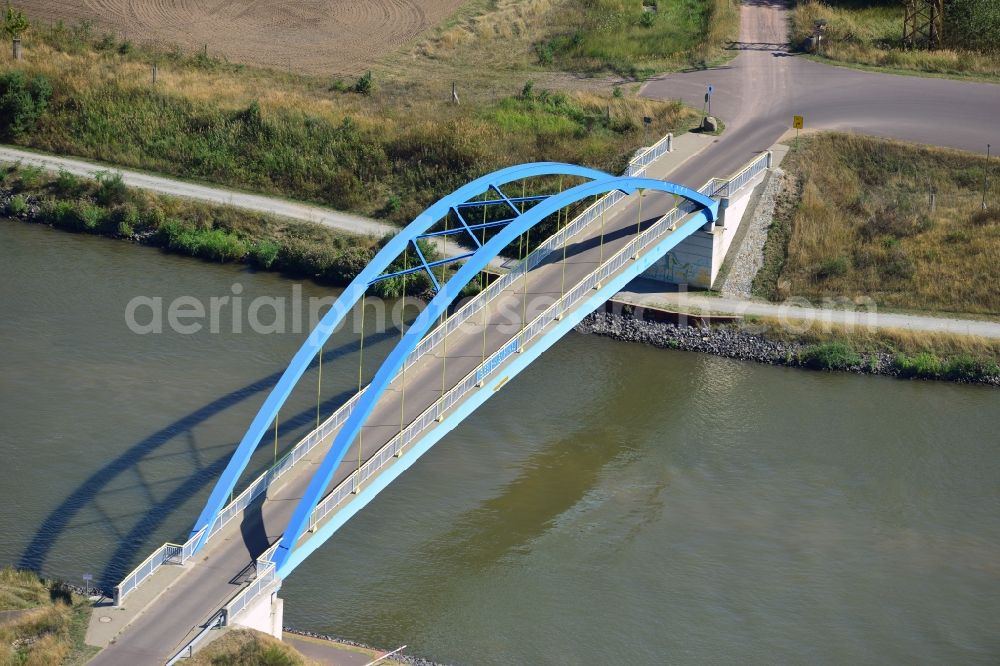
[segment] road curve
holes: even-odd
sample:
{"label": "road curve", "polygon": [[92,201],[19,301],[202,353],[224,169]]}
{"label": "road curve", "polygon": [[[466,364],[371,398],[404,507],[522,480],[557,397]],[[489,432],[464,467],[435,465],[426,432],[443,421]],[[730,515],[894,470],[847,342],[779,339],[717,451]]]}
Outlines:
{"label": "road curve", "polygon": [[731,172],[774,144],[791,126],[792,115],[804,115],[806,130],[843,130],[983,153],[987,143],[1000,146],[1000,85],[996,84],[871,72],[823,64],[787,52],[787,7],[781,0],[744,0],[742,9],[739,54],[727,64],[705,70],[665,75],[646,82],[639,94],[654,99],[680,99],[700,107],[708,83],[714,87],[711,111],[726,123],[726,131],[698,157],[698,169],[686,174],[684,184],[699,184],[710,177]]}

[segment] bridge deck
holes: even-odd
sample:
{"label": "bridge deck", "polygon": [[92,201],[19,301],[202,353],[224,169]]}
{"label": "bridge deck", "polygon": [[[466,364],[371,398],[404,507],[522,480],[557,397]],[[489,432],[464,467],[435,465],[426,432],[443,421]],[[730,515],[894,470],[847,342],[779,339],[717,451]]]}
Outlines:
{"label": "bridge deck", "polygon": [[[147,663],[168,658],[188,642],[206,621],[253,577],[253,561],[280,537],[316,466],[328,450],[332,436],[319,445],[269,489],[266,497],[258,498],[239,521],[233,521],[211,539],[202,552],[186,565],[183,575],[157,573],[148,584],[156,588],[158,576],[167,586],[155,603],[157,612],[145,612],[133,621],[115,643],[98,655],[93,664]],[[561,249],[556,250],[528,274],[526,299],[524,280],[518,280],[489,304],[486,325],[486,356],[498,350],[515,337],[523,318],[528,323],[595,269],[603,255],[606,260],[635,237],[640,197],[632,194],[605,215],[603,253],[600,246],[601,226],[600,217],[567,241],[565,266]],[[361,433],[361,461],[367,460],[400,431],[401,419],[407,425],[482,362],[484,343],[482,315],[476,314],[405,372],[405,397],[398,377],[380,399]],[[672,195],[648,192],[642,198],[643,229],[675,205]],[[359,445],[356,441],[335,473],[331,489],[358,467]]]}

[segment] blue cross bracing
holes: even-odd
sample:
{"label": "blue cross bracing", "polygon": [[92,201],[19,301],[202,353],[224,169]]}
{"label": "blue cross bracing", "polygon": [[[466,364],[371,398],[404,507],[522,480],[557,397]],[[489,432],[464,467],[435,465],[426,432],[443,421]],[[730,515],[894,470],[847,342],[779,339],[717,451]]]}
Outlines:
{"label": "blue cross bracing", "polygon": [[[536,205],[552,195],[538,195],[515,197],[509,197],[504,194],[500,186],[490,184],[487,191],[494,191],[502,198],[453,204],[447,214],[454,214],[462,226],[419,234],[409,241],[405,253],[412,245],[421,265],[379,275],[371,280],[370,284],[423,271],[428,275],[435,291],[440,291],[440,285],[431,268],[465,260],[474,255],[473,251],[428,262],[418,244],[419,240],[456,235],[466,233],[477,250],[484,244],[474,232],[508,225],[527,210],[523,204]],[[505,205],[511,208],[515,216],[487,222],[468,224],[461,210],[480,208],[485,210],[488,206]],[[521,209],[515,204],[522,204]]]}

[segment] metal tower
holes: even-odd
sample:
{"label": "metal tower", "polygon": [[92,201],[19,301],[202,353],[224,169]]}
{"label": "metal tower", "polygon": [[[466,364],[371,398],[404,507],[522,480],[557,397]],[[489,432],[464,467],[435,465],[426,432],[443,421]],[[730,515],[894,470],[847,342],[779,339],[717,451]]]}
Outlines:
{"label": "metal tower", "polygon": [[917,48],[935,49],[941,47],[943,27],[944,0],[904,0],[905,6],[903,40],[908,47]]}

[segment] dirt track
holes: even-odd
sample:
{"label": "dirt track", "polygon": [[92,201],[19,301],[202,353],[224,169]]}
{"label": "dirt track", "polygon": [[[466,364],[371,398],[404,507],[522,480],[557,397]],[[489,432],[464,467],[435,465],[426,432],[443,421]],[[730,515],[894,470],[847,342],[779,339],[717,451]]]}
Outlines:
{"label": "dirt track", "polygon": [[354,73],[364,70],[375,59],[402,46],[423,31],[443,21],[462,4],[462,0],[301,0],[289,4],[273,0],[22,0],[18,4],[32,20],[76,22],[85,19],[92,21],[99,30],[114,32],[118,37],[137,42],[152,41],[165,46],[177,44],[187,51],[207,47],[210,55],[223,55],[234,62],[291,69],[317,74],[331,73]]}

